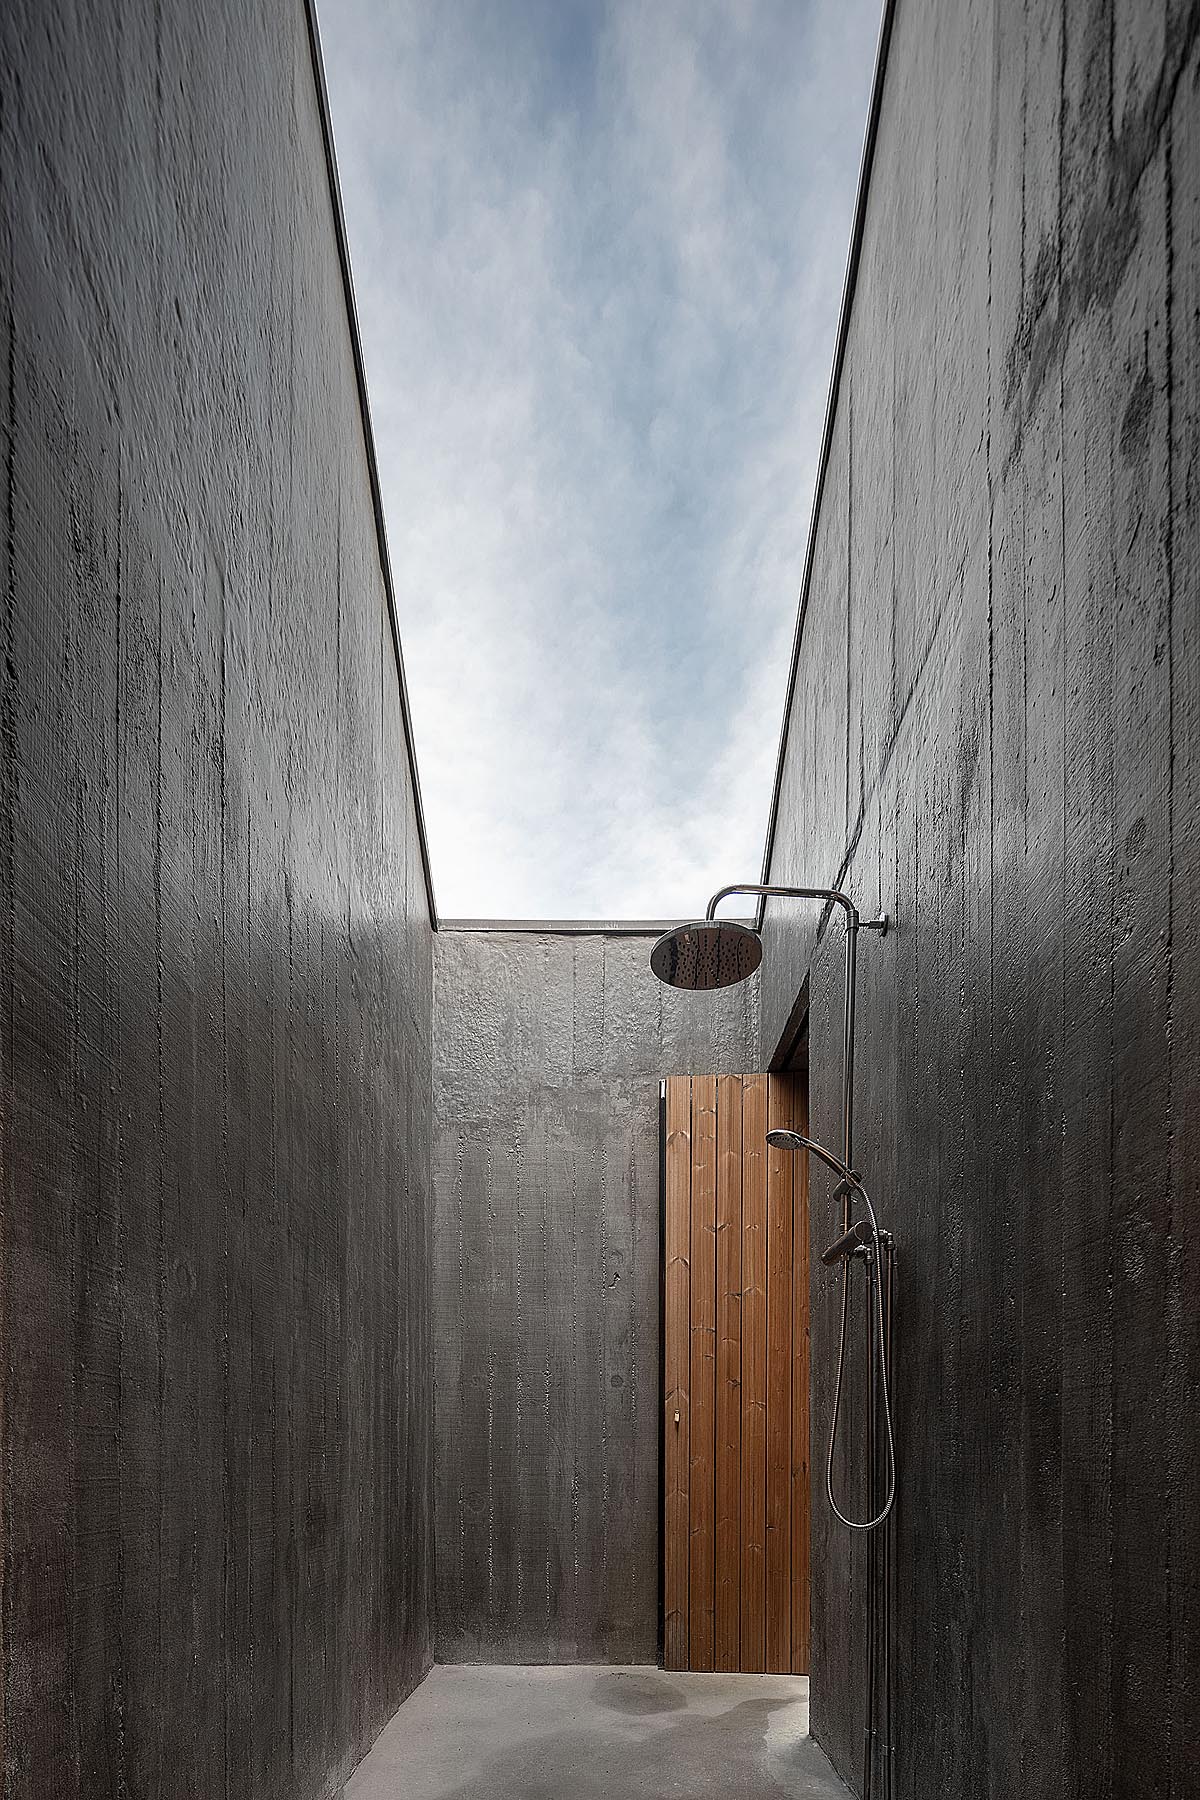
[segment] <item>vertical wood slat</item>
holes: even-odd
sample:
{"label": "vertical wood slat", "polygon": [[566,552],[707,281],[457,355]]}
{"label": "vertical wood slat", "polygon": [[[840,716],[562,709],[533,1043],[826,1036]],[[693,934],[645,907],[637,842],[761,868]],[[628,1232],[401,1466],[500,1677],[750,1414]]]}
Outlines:
{"label": "vertical wood slat", "polygon": [[742,1325],[742,1425],[741,1668],[747,1672],[765,1668],[766,1335],[767,1321],[767,1153],[765,1142],[767,1123],[767,1076],[754,1074],[743,1078]]}
{"label": "vertical wood slat", "polygon": [[723,1672],[740,1669],[741,1421],[741,1242],[742,1220],[742,1079],[738,1076],[721,1076],[717,1088],[716,1287],[717,1316],[715,1520],[715,1603],[714,1666]]}
{"label": "vertical wood slat", "polygon": [[804,1159],[766,1149],[767,1128],[806,1123],[804,1080],[786,1076],[671,1077],[666,1084],[664,1264],[664,1663],[670,1668],[807,1672],[809,1655],[808,1230],[807,1172]]}
{"label": "vertical wood slat", "polygon": [[715,1602],[715,1542],[714,1538],[715,1470],[716,1221],[716,1077],[698,1076],[692,1079],[691,1301],[690,1438],[689,1664],[693,1670],[711,1670],[713,1666]]}
{"label": "vertical wood slat", "polygon": [[[792,1224],[794,1153],[767,1148],[767,1258],[766,1573],[766,1669],[783,1674],[791,1669],[791,1544],[792,1310]],[[792,1110],[790,1078],[768,1077],[768,1130],[792,1125]]]}
{"label": "vertical wood slat", "polygon": [[[796,1674],[809,1674],[810,1653],[810,1410],[809,1229],[808,1209],[809,1157],[800,1155],[793,1162],[793,1299],[792,1322],[793,1350],[792,1416],[791,1545],[792,1564],[791,1669]],[[793,1128],[808,1132],[807,1086],[804,1077],[796,1081],[793,1094]]]}
{"label": "vertical wood slat", "polygon": [[691,1093],[690,1077],[670,1077],[666,1084],[666,1126],[664,1219],[664,1665],[670,1669],[686,1669],[689,1664],[688,1591],[689,1587],[690,1337]]}

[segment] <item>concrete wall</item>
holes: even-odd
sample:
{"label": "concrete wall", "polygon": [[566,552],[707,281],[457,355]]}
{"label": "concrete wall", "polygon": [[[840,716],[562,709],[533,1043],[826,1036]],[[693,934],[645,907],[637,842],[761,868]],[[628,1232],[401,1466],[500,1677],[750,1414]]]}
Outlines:
{"label": "concrete wall", "polygon": [[757,1037],[757,984],[714,995],[680,995],[661,986],[648,972],[649,937],[497,933],[440,933],[436,953],[435,1106],[435,1228],[438,1660],[542,1662],[655,1662],[658,1655],[660,1368],[659,1082],[665,1074],[748,1069]]}
{"label": "concrete wall", "polygon": [[[1193,4],[900,0],[886,81],[861,261],[805,617],[771,871],[775,880],[834,880],[896,921],[885,941],[863,940],[859,1161],[899,1242],[898,1794],[1178,1796],[1193,1791],[1200,1763],[1199,1260],[1200,1098],[1200,10]],[[813,1728],[838,1765],[857,1783],[863,1718],[863,1546],[833,1528],[820,1495],[814,1503]],[[794,908],[771,910],[763,975],[764,1052],[775,1045],[806,970],[812,969],[814,1125],[826,1138],[836,1130],[840,943]],[[836,1288],[817,1264],[813,1298],[816,1437],[828,1429]],[[814,1231],[829,1185],[814,1172]]]}
{"label": "concrete wall", "polygon": [[0,11],[0,444],[5,602],[0,833],[3,1414],[3,1674],[0,1753],[8,1799],[328,1796],[430,1661],[431,1377],[427,1277],[431,935],[306,18],[300,3],[54,5],[11,0]]}

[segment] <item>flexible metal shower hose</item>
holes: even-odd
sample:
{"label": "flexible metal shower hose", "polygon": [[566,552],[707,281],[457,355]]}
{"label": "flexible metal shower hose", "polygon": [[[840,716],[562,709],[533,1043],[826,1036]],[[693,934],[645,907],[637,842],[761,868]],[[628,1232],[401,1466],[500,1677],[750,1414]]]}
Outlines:
{"label": "flexible metal shower hose", "polygon": [[826,1463],[826,1489],[831,1508],[838,1519],[851,1530],[866,1532],[876,1529],[888,1518],[894,1504],[896,1489],[896,1464],[890,1392],[890,1370],[885,1335],[882,1290],[882,1252],[881,1237],[870,1196],[859,1180],[853,1180],[853,1186],[862,1198],[869,1216],[876,1266],[880,1277],[868,1286],[874,1289],[876,1315],[875,1319],[888,1459],[888,1480],[885,1500],[878,1513],[868,1520],[857,1520],[842,1511],[834,1494],[833,1466],[841,1414],[849,1308],[850,1262],[847,1258],[843,1289],[834,1403]]}

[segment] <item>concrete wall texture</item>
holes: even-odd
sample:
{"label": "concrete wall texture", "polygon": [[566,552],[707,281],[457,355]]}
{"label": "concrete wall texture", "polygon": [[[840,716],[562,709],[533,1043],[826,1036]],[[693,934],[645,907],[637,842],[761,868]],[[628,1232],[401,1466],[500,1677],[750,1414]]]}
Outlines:
{"label": "concrete wall texture", "polygon": [[[1200,1427],[1200,831],[1200,7],[1135,0],[901,0],[896,13],[859,271],[790,716],[772,878],[835,882],[896,921],[886,940],[862,943],[859,1161],[899,1246],[897,1406],[901,1493],[898,1515],[899,1795],[1194,1795],[1200,1767]],[[863,1719],[863,1549],[814,1505],[813,1728],[840,1768],[857,1784]],[[764,1055],[775,1045],[806,970],[811,972],[814,1127],[828,1138],[837,1115],[840,932],[783,907],[770,909],[763,973]],[[813,1296],[816,1445],[827,1431],[836,1312],[835,1279],[816,1263]],[[814,1232],[830,1184],[813,1171]]]}
{"label": "concrete wall texture", "polygon": [[649,937],[497,933],[439,933],[435,961],[435,1233],[438,1660],[492,1662],[656,1662],[658,1655],[660,1368],[659,1083],[664,1074],[749,1069],[757,1040],[757,982],[716,995],[685,995],[663,988],[648,972]]}
{"label": "concrete wall texture", "polygon": [[432,941],[306,16],[298,3],[55,5],[10,0],[0,11],[0,433],[5,604],[0,807],[3,1524],[0,1748],[6,1800],[327,1797],[431,1661],[431,1357],[427,1269]]}
{"label": "concrete wall texture", "polygon": [[[434,941],[306,13],[279,0],[108,6],[11,0],[0,11],[0,429],[4,661],[0,694],[0,1620],[0,1750],[6,1798],[327,1800],[432,1658],[435,1511],[440,1655],[464,1660],[654,1660],[658,1648],[659,1078],[766,1066],[808,981],[814,1129],[834,1135],[839,1076],[840,934],[799,907],[769,909],[762,994],[671,995],[648,976],[644,937],[446,932]],[[898,1794],[1184,1797],[1200,1769],[1200,1249],[1200,0],[899,0],[787,730],[771,877],[842,885],[896,924],[862,945],[858,1158],[899,1241]],[[864,1550],[814,1504],[814,1730],[852,1783],[862,1756]],[[814,1265],[815,1470],[828,1422],[837,1290]],[[814,1232],[829,1186],[813,1171]]]}

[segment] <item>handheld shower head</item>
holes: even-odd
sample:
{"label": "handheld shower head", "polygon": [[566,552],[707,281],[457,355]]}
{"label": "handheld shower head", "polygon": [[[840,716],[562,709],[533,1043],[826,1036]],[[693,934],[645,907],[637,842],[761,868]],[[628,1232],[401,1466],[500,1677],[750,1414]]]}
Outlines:
{"label": "handheld shower head", "polygon": [[841,1177],[841,1183],[835,1191],[835,1197],[840,1197],[854,1187],[860,1186],[858,1174],[813,1139],[799,1132],[777,1127],[766,1134],[766,1142],[773,1148],[796,1152],[803,1150],[815,1155],[834,1173]]}
{"label": "handheld shower head", "polygon": [[[886,1497],[881,1508],[868,1520],[856,1520],[840,1509],[833,1491],[833,1462],[840,1417],[848,1316],[850,1259],[873,1252],[874,1268],[880,1268],[885,1245],[891,1249],[891,1238],[880,1231],[872,1202],[858,1172],[803,1133],[784,1128],[775,1128],[766,1133],[766,1142],[774,1149],[794,1152],[802,1149],[815,1155],[840,1177],[832,1198],[843,1202],[843,1234],[821,1254],[822,1263],[831,1267],[844,1260],[849,1266],[842,1290],[841,1322],[833,1412],[826,1466],[826,1491],[835,1515],[853,1530],[870,1531],[884,1522],[891,1510],[896,1490],[896,1467],[889,1379],[889,1353],[886,1345],[881,1280],[872,1276],[869,1291],[874,1297],[888,1457],[889,1478]],[[848,1199],[857,1193],[866,1209],[867,1219],[851,1225]]]}

